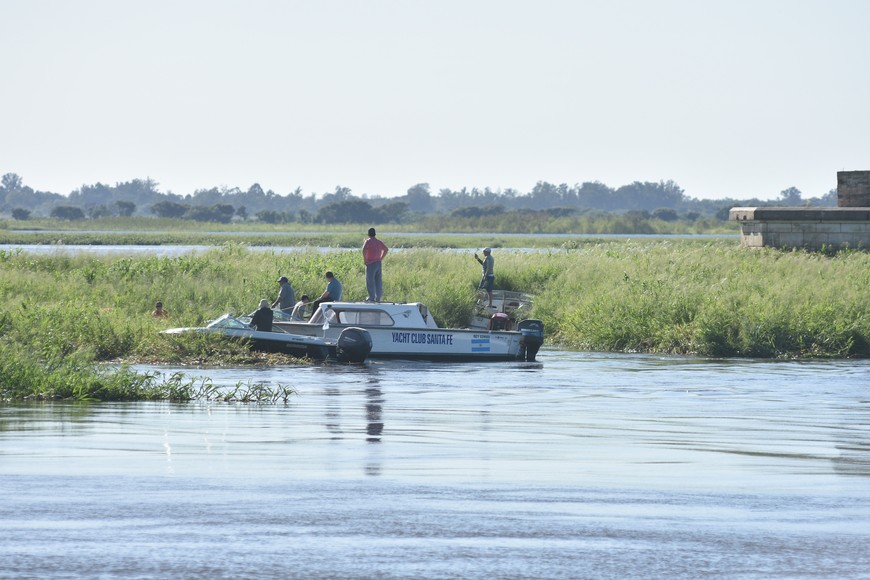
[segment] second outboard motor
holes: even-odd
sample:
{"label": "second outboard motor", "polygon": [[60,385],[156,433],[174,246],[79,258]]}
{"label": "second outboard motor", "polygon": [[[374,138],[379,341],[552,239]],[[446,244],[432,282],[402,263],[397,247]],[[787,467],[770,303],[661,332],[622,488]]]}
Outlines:
{"label": "second outboard motor", "polygon": [[366,329],[355,327],[348,327],[341,331],[336,344],[336,355],[339,361],[344,362],[360,363],[364,361],[372,350],[372,341],[370,333]]}
{"label": "second outboard motor", "polygon": [[534,362],[537,353],[543,343],[544,337],[544,326],[542,320],[532,319],[527,319],[522,321],[518,324],[517,329],[522,335],[519,355],[522,360],[530,362]]}

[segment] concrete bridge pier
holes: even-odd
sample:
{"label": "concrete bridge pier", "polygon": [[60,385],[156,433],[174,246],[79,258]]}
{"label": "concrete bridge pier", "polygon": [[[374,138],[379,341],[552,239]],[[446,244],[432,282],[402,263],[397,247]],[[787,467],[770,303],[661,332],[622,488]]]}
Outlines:
{"label": "concrete bridge pier", "polygon": [[728,219],[739,222],[741,230],[740,243],[746,247],[802,248],[811,250],[870,249],[870,171],[838,171],[838,208],[758,207],[737,207],[730,210]]}

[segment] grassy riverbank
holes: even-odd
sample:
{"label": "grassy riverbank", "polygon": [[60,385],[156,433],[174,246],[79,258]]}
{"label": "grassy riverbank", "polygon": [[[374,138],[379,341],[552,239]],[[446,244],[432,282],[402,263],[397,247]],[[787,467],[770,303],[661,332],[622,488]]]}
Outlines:
{"label": "grassy riverbank", "polygon": [[[709,356],[785,358],[800,357],[870,357],[870,253],[844,252],[834,256],[773,250],[747,251],[731,241],[591,241],[573,248],[534,252],[495,251],[497,287],[536,293],[534,316],[545,321],[548,343],[594,351],[679,353]],[[161,387],[125,372],[103,372],[93,365],[106,361],[165,361],[177,364],[252,364],[277,362],[215,337],[169,337],[158,332],[168,326],[198,325],[224,312],[245,313],[254,310],[260,299],[276,296],[278,274],[289,276],[298,294],[318,295],[324,287],[323,271],[333,270],[344,285],[346,299],[364,299],[364,269],[357,249],[285,254],[249,250],[243,245],[226,245],[202,254],[160,258],[0,252],[0,398],[138,398],[160,397]],[[479,266],[470,255],[430,248],[391,253],[384,266],[387,300],[426,302],[442,326],[464,325],[475,297]],[[148,315],[159,298],[172,313],[169,322],[154,320]]]}
{"label": "grassy riverbank", "polygon": [[[130,217],[126,218],[102,218],[82,221],[34,220],[24,222],[0,221],[0,245],[202,245],[211,246],[230,243],[269,247],[306,247],[358,248],[364,238],[369,225],[282,224],[278,225],[253,222],[222,224],[175,219]],[[678,235],[729,234],[738,235],[737,223],[711,220],[696,222],[667,222],[652,219],[642,227],[633,229],[615,217],[585,217],[580,221],[567,223],[555,218],[544,221],[501,224],[514,229],[493,229],[486,219],[448,218],[442,216],[419,223],[405,224],[387,224],[378,228],[381,236],[389,239],[391,248],[462,248],[490,246],[496,248],[545,248],[562,245],[575,246],[598,241],[591,236],[646,234]],[[474,234],[479,231],[494,232],[526,232]]]}
{"label": "grassy riverbank", "polygon": [[[45,232],[13,232],[0,230],[0,245],[15,245],[70,246],[75,245],[98,246],[126,246],[130,245],[149,246],[216,246],[232,244],[262,247],[314,247],[356,249],[366,237],[364,231],[278,232],[258,232],[244,231],[236,233],[224,232],[213,233],[197,231],[147,232],[81,232],[69,231]],[[568,236],[560,238],[544,237],[537,235],[505,235],[419,234],[394,232],[386,234],[392,248],[462,248],[490,246],[496,248],[545,248],[560,244],[574,245],[599,241],[593,238]]]}

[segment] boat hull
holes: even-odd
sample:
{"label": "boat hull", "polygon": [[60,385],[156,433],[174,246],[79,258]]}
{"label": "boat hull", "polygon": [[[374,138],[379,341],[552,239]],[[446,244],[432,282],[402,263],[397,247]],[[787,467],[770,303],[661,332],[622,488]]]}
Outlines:
{"label": "boat hull", "polygon": [[[372,347],[368,358],[393,358],[427,360],[472,361],[498,361],[517,360],[520,356],[522,334],[515,332],[505,332],[464,329],[409,328],[393,327],[387,328],[367,327],[372,340]],[[305,334],[333,339],[339,335],[348,326],[337,324],[331,325],[325,329],[321,326],[301,323],[279,323],[282,329],[295,334]]]}
{"label": "boat hull", "polygon": [[287,354],[295,357],[316,360],[336,360],[340,362],[364,362],[371,350],[371,340],[367,331],[353,327],[345,328],[335,335],[334,339],[318,337],[310,334],[288,334],[284,332],[268,332],[242,328],[209,327],[171,329],[163,332],[170,334],[190,332],[213,333],[248,342],[252,349],[260,351]]}
{"label": "boat hull", "polygon": [[[330,341],[351,328],[365,329],[371,338],[370,358],[388,358],[467,361],[504,361],[515,360],[534,361],[537,348],[543,341],[543,324],[539,321],[523,320],[516,330],[511,330],[508,323],[496,326],[497,319],[508,319],[506,314],[494,315],[487,328],[440,328],[424,303],[380,303],[336,302],[322,303],[307,322],[279,316],[273,320],[273,326],[291,334],[313,336]],[[531,327],[518,328],[535,322]]]}

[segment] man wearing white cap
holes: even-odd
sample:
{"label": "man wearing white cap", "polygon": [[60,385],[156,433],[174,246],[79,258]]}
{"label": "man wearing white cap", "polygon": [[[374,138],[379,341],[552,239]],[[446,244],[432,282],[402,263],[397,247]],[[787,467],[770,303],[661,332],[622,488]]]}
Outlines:
{"label": "man wearing white cap", "polygon": [[489,301],[489,306],[492,307],[494,280],[494,260],[491,254],[491,249],[487,247],[482,250],[485,259],[481,260],[476,253],[474,255],[475,259],[482,265],[482,277],[478,288],[487,290]]}

